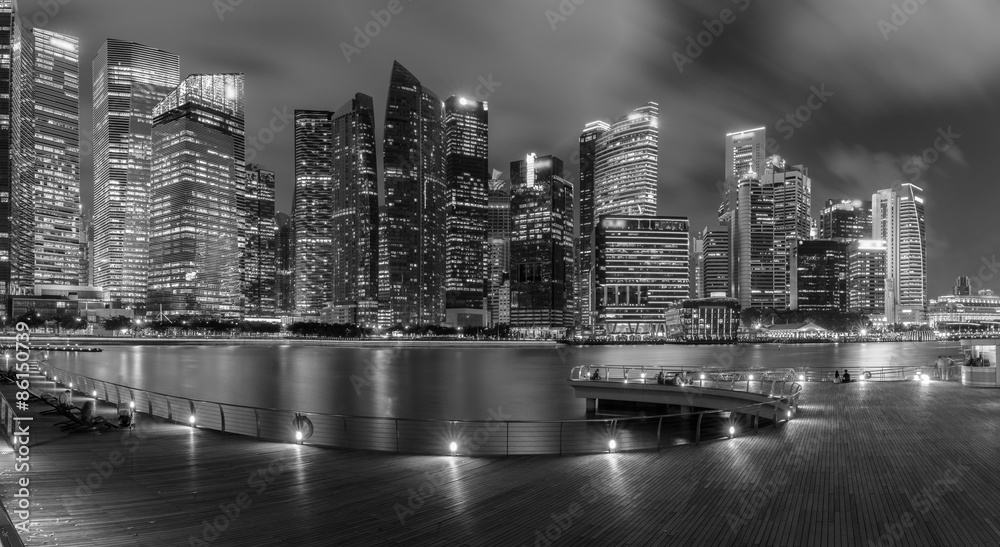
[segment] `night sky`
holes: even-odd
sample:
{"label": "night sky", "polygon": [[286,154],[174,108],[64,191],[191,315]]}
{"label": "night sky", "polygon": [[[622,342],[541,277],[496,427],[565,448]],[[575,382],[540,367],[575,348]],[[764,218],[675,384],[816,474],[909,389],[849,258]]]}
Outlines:
{"label": "night sky", "polygon": [[[997,136],[1000,77],[1000,3],[990,0],[894,2],[889,0],[693,0],[677,1],[521,0],[401,1],[386,25],[378,24],[370,11],[387,9],[390,0],[319,2],[312,0],[72,0],[49,16],[36,1],[20,1],[21,16],[41,27],[81,38],[81,126],[91,133],[91,62],[106,37],[136,41],[181,55],[181,73],[245,72],[247,83],[247,131],[253,137],[272,122],[275,110],[336,109],[358,91],[373,95],[381,127],[392,61],[397,59],[443,99],[455,94],[484,98],[490,102],[490,165],[506,172],[510,162],[532,152],[563,157],[575,183],[578,137],[586,121],[612,120],[652,99],[660,104],[659,214],[690,216],[694,232],[714,221],[724,169],[724,134],[735,130],[766,126],[772,149],[794,164],[806,164],[813,182],[813,216],[828,198],[869,198],[874,190],[912,181],[926,190],[929,270],[928,298],[949,293],[956,275],[978,276],[981,286],[1000,289],[1000,263],[993,264],[1000,239]],[[293,128],[288,124],[254,159],[277,173],[279,210],[290,211],[293,182]],[[356,29],[367,27],[378,34],[346,60],[342,42],[355,47]],[[92,204],[92,157],[82,158],[84,205]],[[937,141],[944,152],[927,151],[949,127],[954,137]],[[825,102],[810,97],[816,89],[826,94]]]}

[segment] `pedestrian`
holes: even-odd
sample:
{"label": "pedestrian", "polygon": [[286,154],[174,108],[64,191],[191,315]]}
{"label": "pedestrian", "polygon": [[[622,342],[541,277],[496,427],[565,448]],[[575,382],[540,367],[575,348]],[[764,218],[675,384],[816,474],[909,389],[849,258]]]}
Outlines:
{"label": "pedestrian", "polygon": [[834,378],[835,382],[840,382],[840,374],[838,369],[837,371],[836,369]]}
{"label": "pedestrian", "polygon": [[948,380],[948,369],[949,363],[944,357],[939,355],[935,363],[936,368],[938,372],[938,378],[943,381]]}
{"label": "pedestrian", "polygon": [[848,383],[852,381],[849,373],[847,369],[845,369],[843,376],[843,381],[844,383]]}

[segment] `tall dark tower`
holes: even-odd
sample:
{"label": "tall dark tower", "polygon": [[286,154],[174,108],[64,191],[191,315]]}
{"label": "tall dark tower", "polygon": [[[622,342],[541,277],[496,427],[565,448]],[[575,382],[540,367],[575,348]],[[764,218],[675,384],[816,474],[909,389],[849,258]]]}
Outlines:
{"label": "tall dark tower", "polygon": [[575,312],[573,288],[574,262],[574,234],[573,187],[563,176],[563,163],[559,158],[552,156],[539,157],[529,153],[524,160],[511,162],[511,214],[513,225],[511,244],[511,326],[529,330],[532,335],[565,335],[565,329],[573,326]]}
{"label": "tall dark tower", "polygon": [[276,310],[282,314],[294,311],[294,253],[292,229],[292,219],[287,213],[279,212],[275,214],[276,236],[275,294],[275,302]]}
{"label": "tall dark tower", "polygon": [[248,164],[246,168],[247,176],[247,187],[244,212],[246,227],[246,243],[243,249],[244,271],[242,286],[245,313],[254,316],[271,316],[276,312],[275,295],[277,238],[277,227],[275,223],[275,173],[254,164]]}
{"label": "tall dark tower", "polygon": [[484,298],[486,294],[486,268],[488,191],[488,104],[452,95],[445,102],[444,126],[445,148],[445,176],[447,184],[446,235],[446,306],[448,310],[448,322],[460,326],[485,326]]}
{"label": "tall dark tower", "polygon": [[443,170],[442,104],[435,94],[423,86],[417,78],[398,62],[394,62],[388,94],[383,145],[385,202],[380,214],[379,285],[379,323],[384,326],[396,324],[441,324],[445,317],[445,212],[446,188]]}
{"label": "tall dark tower", "polygon": [[594,326],[593,307],[594,277],[593,266],[593,239],[595,223],[594,213],[595,209],[594,190],[598,140],[611,128],[608,123],[601,121],[587,123],[579,139],[580,151],[579,194],[580,226],[580,239],[578,245],[579,261],[579,274],[577,282],[577,302],[580,313],[580,324],[585,329],[590,329]]}
{"label": "tall dark tower", "polygon": [[358,324],[374,326],[377,320],[378,244],[378,213],[377,164],[375,141],[375,121],[373,101],[370,96],[359,93],[334,113],[332,120],[332,227],[333,250],[331,276],[334,322]]}

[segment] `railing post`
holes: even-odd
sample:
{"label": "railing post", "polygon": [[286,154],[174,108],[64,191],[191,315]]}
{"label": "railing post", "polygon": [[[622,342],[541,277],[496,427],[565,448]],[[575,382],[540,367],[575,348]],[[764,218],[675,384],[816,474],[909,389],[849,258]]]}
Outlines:
{"label": "railing post", "polygon": [[562,443],[563,423],[565,422],[560,421],[559,436],[559,454],[561,457],[562,453]]}
{"label": "railing post", "polygon": [[226,432],[225,419],[224,415],[224,411],[221,403],[218,404],[218,405],[220,413],[221,427],[221,432],[225,434]]}
{"label": "railing post", "polygon": [[260,440],[261,435],[260,430],[260,422],[258,410],[254,408],[255,419],[256,423],[256,428],[257,440]]}
{"label": "railing post", "polygon": [[662,416],[659,418],[659,422],[657,432],[657,451],[661,450],[661,433],[663,417]]}
{"label": "railing post", "polygon": [[168,397],[164,395],[164,398],[167,404],[168,415],[167,419],[169,420],[173,420],[172,413],[172,409],[170,401]]}
{"label": "railing post", "polygon": [[754,423],[754,428],[755,434],[759,431],[759,427],[760,407],[758,406],[756,411]]}
{"label": "railing post", "polygon": [[505,455],[509,456],[509,426],[510,422],[506,421],[506,432],[505,451],[506,451]]}
{"label": "railing post", "polygon": [[394,418],[395,428],[396,451],[397,455],[399,452],[399,437],[398,418]]}
{"label": "railing post", "polygon": [[696,436],[695,443],[700,445],[700,437],[702,420],[705,412],[699,412],[696,428]]}

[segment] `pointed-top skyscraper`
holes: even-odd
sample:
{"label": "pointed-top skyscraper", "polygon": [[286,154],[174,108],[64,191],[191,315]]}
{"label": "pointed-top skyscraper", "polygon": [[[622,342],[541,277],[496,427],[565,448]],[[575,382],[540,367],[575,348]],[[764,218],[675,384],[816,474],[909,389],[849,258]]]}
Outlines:
{"label": "pointed-top skyscraper", "polygon": [[442,104],[435,93],[424,87],[418,79],[398,62],[394,61],[387,100],[383,148],[385,201],[380,216],[379,283],[380,324],[440,324],[445,320],[445,221],[446,189],[443,171]]}

